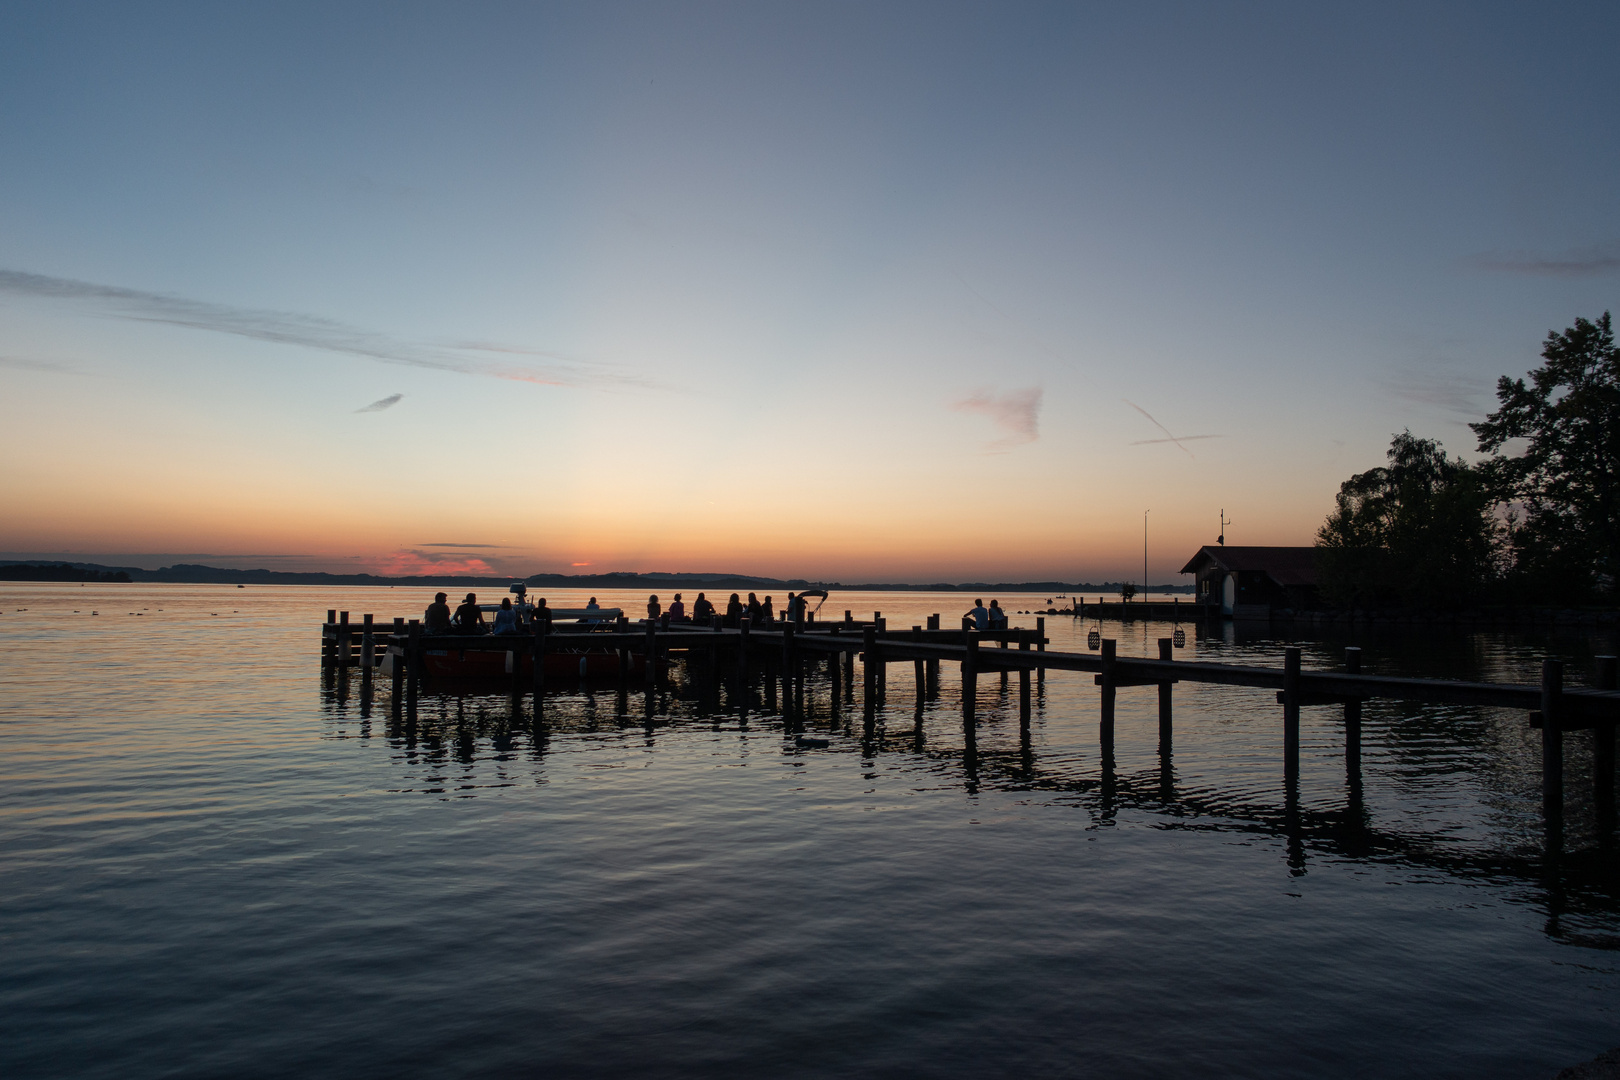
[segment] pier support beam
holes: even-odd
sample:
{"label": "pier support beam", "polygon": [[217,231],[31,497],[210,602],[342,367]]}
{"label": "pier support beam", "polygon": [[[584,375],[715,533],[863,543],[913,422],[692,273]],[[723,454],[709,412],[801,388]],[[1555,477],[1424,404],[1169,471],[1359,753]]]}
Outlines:
{"label": "pier support beam", "polygon": [[[1168,681],[1158,682],[1159,749],[1161,756],[1168,757],[1171,752],[1173,739],[1172,683]],[[1167,662],[1173,661],[1173,639],[1169,638],[1157,639],[1159,660]]]}
{"label": "pier support beam", "polygon": [[[1019,681],[1019,714],[1021,731],[1027,733],[1031,720],[1031,672],[1029,668],[1020,668],[1018,673]],[[1025,637],[1019,641],[1019,651],[1028,651],[1030,647],[1029,639]]]}
{"label": "pier support beam", "polygon": [[1100,722],[1099,735],[1106,752],[1111,758],[1115,732],[1116,678],[1116,650],[1117,644],[1115,639],[1101,639],[1101,671],[1096,680],[1100,688]]}
{"label": "pier support beam", "polygon": [[965,739],[970,750],[976,746],[976,716],[977,676],[979,664],[979,641],[976,634],[967,634],[966,639],[966,650],[962,667],[962,708]]}
{"label": "pier support beam", "polygon": [[1543,660],[1541,692],[1543,771],[1543,812],[1549,849],[1556,850],[1562,846],[1563,807],[1563,739],[1560,710],[1563,682],[1562,661]]}
{"label": "pier support beam", "polygon": [[1296,783],[1299,775],[1299,746],[1301,649],[1297,647],[1288,647],[1285,651],[1283,686],[1285,776],[1289,784]]}
{"label": "pier support beam", "polygon": [[[1600,836],[1606,840],[1614,830],[1616,814],[1615,795],[1615,723],[1600,723],[1594,728],[1593,759],[1594,804]],[[1597,688],[1607,690],[1617,690],[1617,660],[1616,656],[1601,656],[1597,659]]]}
{"label": "pier support beam", "polygon": [[[916,688],[916,699],[919,704],[926,698],[927,689],[926,672],[926,661],[919,659],[914,662],[914,673]],[[922,627],[915,624],[912,628],[912,641],[920,643],[922,640]]]}
{"label": "pier support beam", "polygon": [[[1347,778],[1353,778],[1352,783],[1359,783],[1361,750],[1362,701],[1357,700],[1346,700],[1344,707],[1344,724],[1345,758]],[[1358,647],[1348,647],[1345,651],[1344,669],[1347,674],[1361,674],[1362,650]]]}
{"label": "pier support beam", "polygon": [[863,677],[863,705],[866,721],[871,722],[875,716],[877,701],[877,667],[881,662],[877,654],[876,627],[868,625],[862,629]]}

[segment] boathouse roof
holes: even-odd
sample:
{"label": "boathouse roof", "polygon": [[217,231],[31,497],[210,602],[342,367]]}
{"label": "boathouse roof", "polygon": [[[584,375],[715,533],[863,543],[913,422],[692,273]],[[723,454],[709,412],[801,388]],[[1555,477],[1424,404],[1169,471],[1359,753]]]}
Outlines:
{"label": "boathouse roof", "polygon": [[1217,567],[1228,573],[1252,572],[1265,574],[1282,586],[1314,586],[1317,582],[1316,549],[1312,547],[1234,546],[1206,545],[1200,549],[1180,572],[1185,573],[1199,573],[1210,567]]}

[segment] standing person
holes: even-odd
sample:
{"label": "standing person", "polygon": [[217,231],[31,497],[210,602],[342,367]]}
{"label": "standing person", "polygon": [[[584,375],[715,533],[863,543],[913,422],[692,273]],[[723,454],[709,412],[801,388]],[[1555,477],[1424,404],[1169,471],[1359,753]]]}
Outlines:
{"label": "standing person", "polygon": [[774,620],[773,598],[767,595],[761,603],[759,615],[761,621],[768,623]]}
{"label": "standing person", "polygon": [[993,630],[1005,630],[1008,626],[1008,619],[1006,611],[1000,607],[999,601],[992,599],[988,613],[989,619],[989,628]]}
{"label": "standing person", "polygon": [[681,593],[676,593],[668,609],[670,618],[672,622],[686,622],[685,606],[683,602]]}
{"label": "standing person", "polygon": [[660,618],[662,612],[662,608],[657,595],[649,595],[649,601],[647,605],[648,620],[656,620]]}
{"label": "standing person", "polygon": [[758,624],[761,620],[761,605],[756,594],[750,591],[747,603],[747,613],[751,623]]}
{"label": "standing person", "polygon": [[803,600],[790,591],[787,596],[785,618],[796,625],[801,624],[803,617]]}
{"label": "standing person", "polygon": [[964,617],[973,619],[973,628],[978,631],[986,631],[989,627],[989,614],[983,603],[982,599],[976,599],[974,608],[969,611]]}
{"label": "standing person", "polygon": [[695,622],[706,623],[715,613],[714,605],[707,600],[704,592],[700,592],[693,605],[693,618]]}
{"label": "standing person", "polygon": [[544,627],[547,633],[551,632],[552,614],[544,597],[538,599],[531,612],[531,626],[536,627]]}
{"label": "standing person", "polygon": [[434,602],[427,608],[424,614],[424,634],[445,634],[451,631],[451,612],[446,602],[447,594],[443,592],[435,593]]}
{"label": "standing person", "polygon": [[512,604],[510,597],[504,597],[493,621],[493,633],[497,635],[513,635],[518,633],[517,613]]}
{"label": "standing person", "polygon": [[741,620],[746,610],[740,601],[738,593],[734,592],[730,596],[726,611],[724,625],[730,628],[740,628]]}
{"label": "standing person", "polygon": [[465,600],[457,609],[454,616],[454,621],[457,631],[466,634],[483,634],[486,628],[482,613],[476,601],[476,593],[469,592],[466,596]]}

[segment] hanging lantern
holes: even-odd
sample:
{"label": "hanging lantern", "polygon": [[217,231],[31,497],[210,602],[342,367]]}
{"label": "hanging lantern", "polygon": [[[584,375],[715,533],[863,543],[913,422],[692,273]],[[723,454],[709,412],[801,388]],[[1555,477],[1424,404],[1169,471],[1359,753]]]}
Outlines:
{"label": "hanging lantern", "polygon": [[1094,651],[1100,649],[1100,632],[1096,629],[1092,629],[1087,636],[1087,645],[1089,649]]}
{"label": "hanging lantern", "polygon": [[1175,627],[1173,634],[1173,643],[1175,648],[1184,648],[1186,643],[1186,637],[1185,630],[1179,627]]}

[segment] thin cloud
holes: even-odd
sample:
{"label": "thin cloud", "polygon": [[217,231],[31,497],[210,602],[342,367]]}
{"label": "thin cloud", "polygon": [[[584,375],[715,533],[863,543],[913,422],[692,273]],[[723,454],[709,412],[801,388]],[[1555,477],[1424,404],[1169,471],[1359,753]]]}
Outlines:
{"label": "thin cloud", "polygon": [[1538,276],[1565,277],[1582,277],[1601,276],[1620,272],[1620,241],[1570,250],[1555,256],[1540,255],[1524,252],[1488,252],[1476,256],[1470,261],[1477,267],[1488,270]]}
{"label": "thin cloud", "polygon": [[1490,384],[1476,376],[1468,375],[1449,376],[1438,372],[1407,371],[1384,381],[1385,387],[1396,397],[1411,403],[1439,409],[1457,416],[1476,418],[1487,412],[1492,388]]}
{"label": "thin cloud", "polygon": [[43,361],[14,357],[0,356],[0,367],[64,374],[82,374],[79,371],[67,365],[48,361]]}
{"label": "thin cloud", "polygon": [[419,547],[430,548],[467,549],[496,549],[505,547],[509,545],[470,543],[455,543],[441,542],[439,543],[428,543],[420,544]]}
{"label": "thin cloud", "polygon": [[502,352],[518,357],[551,357],[543,351],[491,346],[487,344],[439,345],[405,340],[383,333],[365,330],[317,315],[231,306],[169,295],[10,270],[0,270],[0,294],[74,302],[95,307],[117,318],[170,325],[360,357],[393,364],[551,386],[608,388],[652,385],[645,380],[596,365],[569,363],[495,362],[460,354],[467,352]]}
{"label": "thin cloud", "polygon": [[1183,444],[1188,441],[1218,438],[1224,438],[1224,435],[1212,434],[1189,436],[1177,436],[1144,409],[1128,399],[1121,399],[1146,418],[1167,437],[1161,439],[1139,440],[1130,445],[1140,445],[1173,443],[1190,457],[1195,457],[1191,450]]}
{"label": "thin cloud", "polygon": [[364,413],[372,413],[384,411],[399,403],[404,395],[400,393],[396,393],[353,411],[357,414]]}
{"label": "thin cloud", "polygon": [[1039,438],[1038,422],[1043,393],[1042,388],[1034,387],[998,394],[987,388],[983,388],[953,403],[952,407],[960,411],[976,412],[988,417],[1000,428],[1009,434],[990,445],[994,449],[1005,449],[1034,442]]}
{"label": "thin cloud", "polygon": [[1225,438],[1225,435],[1217,434],[1206,434],[1202,435],[1183,436],[1168,438],[1134,440],[1128,445],[1150,445],[1172,443],[1180,444],[1189,441]]}

